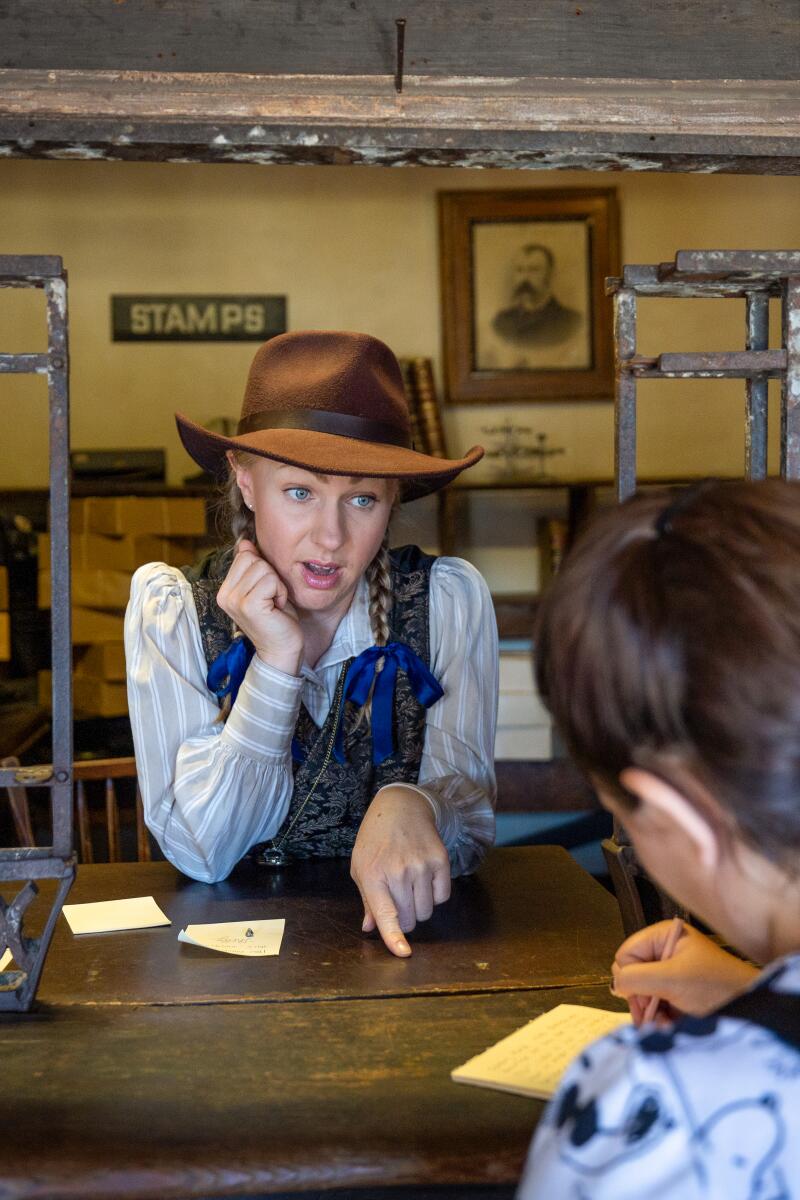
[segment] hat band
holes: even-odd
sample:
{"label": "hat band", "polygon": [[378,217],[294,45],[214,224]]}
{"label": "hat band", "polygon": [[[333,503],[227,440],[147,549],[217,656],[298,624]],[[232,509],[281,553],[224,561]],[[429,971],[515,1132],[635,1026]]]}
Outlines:
{"label": "hat band", "polygon": [[346,437],[368,442],[374,442],[411,449],[413,445],[410,434],[390,423],[371,420],[366,418],[321,410],[304,409],[270,410],[253,413],[239,422],[238,435],[273,428],[294,428]]}

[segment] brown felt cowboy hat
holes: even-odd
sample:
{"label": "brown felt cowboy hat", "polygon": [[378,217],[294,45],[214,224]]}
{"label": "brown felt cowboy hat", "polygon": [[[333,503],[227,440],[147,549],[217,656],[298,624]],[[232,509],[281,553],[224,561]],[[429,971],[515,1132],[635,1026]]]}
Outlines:
{"label": "brown felt cowboy hat", "polygon": [[483,448],[474,446],[464,458],[453,460],[429,455],[413,448],[409,410],[397,358],[383,342],[366,334],[328,331],[299,331],[278,335],[259,347],[250,369],[237,434],[231,438],[210,432],[180,413],[175,416],[184,448],[199,465],[220,478],[227,472],[226,451],[233,450],[254,454],[322,474],[399,478],[402,482],[403,499],[412,499],[440,489],[483,456]]}

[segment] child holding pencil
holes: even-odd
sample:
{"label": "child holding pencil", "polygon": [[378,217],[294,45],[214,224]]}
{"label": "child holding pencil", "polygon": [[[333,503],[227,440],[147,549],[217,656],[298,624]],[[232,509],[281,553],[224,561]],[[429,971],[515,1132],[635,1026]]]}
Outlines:
{"label": "child holding pencil", "polygon": [[[619,949],[613,969],[615,991],[629,999],[635,1023],[589,1046],[569,1069],[536,1134],[521,1187],[520,1200],[785,1200],[800,1195],[800,484],[771,482],[708,483],[678,494],[645,494],[602,516],[570,553],[541,608],[536,639],[538,685],[576,760],[590,773],[605,806],[624,822],[646,870],[673,896],[762,969],[732,957],[691,926],[663,922],[632,935]],[[662,1009],[655,1022],[643,1020],[653,1012],[652,996]]]}

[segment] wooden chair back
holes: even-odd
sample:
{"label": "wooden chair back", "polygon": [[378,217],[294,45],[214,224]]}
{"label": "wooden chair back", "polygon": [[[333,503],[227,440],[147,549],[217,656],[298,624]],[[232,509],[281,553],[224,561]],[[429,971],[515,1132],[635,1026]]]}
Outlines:
{"label": "wooden chair back", "polygon": [[[107,862],[122,862],[120,806],[117,789],[120,779],[136,779],[136,766],[134,757],[78,761],[72,766],[75,792],[75,817],[79,860],[84,863],[96,862],[92,829],[99,823],[104,826],[107,848]],[[34,837],[27,789],[22,785],[7,789],[15,832],[19,845],[34,845]],[[140,790],[137,783],[135,787],[135,816],[137,861],[150,861],[151,856],[149,837],[145,823]],[[90,803],[90,793],[96,790],[95,783],[102,788],[103,804],[99,807]],[[20,766],[18,760],[12,757],[2,760],[2,767]]]}

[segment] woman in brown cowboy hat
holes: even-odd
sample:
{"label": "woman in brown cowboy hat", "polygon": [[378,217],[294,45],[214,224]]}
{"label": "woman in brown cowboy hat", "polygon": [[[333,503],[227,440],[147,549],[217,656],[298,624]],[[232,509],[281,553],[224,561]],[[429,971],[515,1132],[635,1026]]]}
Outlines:
{"label": "woman in brown cowboy hat", "polygon": [[451,875],[474,868],[493,838],[493,750],[497,684],[496,626],[486,585],[472,566],[455,558],[430,558],[414,547],[389,551],[388,524],[395,504],[440,489],[483,455],[478,446],[460,461],[433,457],[413,449],[407,404],[397,360],[385,344],[364,334],[316,331],[284,334],[262,345],[252,362],[237,435],[222,438],[178,414],[181,441],[195,461],[227,483],[232,545],[181,573],[159,562],[142,567],[134,576],[126,623],[130,711],[146,819],[168,859],[190,876],[210,883],[224,878],[251,849],[269,866],[304,858],[351,856],[351,872],[364,901],[364,931],[378,928],[388,948],[400,956],[411,953],[404,935],[449,896]]}

